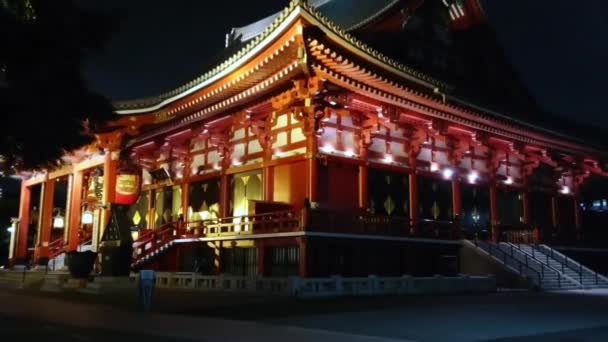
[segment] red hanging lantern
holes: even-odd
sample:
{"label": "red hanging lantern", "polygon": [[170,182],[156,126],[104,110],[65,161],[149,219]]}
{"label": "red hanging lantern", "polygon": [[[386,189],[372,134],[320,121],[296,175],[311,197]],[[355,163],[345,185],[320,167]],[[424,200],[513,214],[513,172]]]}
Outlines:
{"label": "red hanging lantern", "polygon": [[117,171],[114,201],[115,204],[128,205],[134,204],[139,198],[141,186],[141,181],[140,170],[134,167],[126,167],[120,169]]}

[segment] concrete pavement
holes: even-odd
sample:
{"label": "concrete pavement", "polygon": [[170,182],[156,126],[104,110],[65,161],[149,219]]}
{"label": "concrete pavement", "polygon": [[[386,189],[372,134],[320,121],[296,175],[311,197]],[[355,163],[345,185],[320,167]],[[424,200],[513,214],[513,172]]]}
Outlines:
{"label": "concrete pavement", "polygon": [[79,329],[92,329],[114,333],[137,334],[186,340],[209,341],[282,341],[287,340],[291,342],[304,341],[369,341],[373,342],[396,341],[396,339],[376,337],[315,329],[272,325],[261,323],[234,321],[221,319],[155,314],[141,314],[116,310],[105,306],[61,301],[56,299],[26,296],[12,293],[0,293],[0,315],[8,319],[27,320],[75,327]]}

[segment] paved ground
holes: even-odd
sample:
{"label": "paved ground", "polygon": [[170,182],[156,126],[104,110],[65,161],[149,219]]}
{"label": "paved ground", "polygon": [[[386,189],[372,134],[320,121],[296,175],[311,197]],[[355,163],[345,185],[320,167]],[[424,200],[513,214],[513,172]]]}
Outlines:
{"label": "paved ground", "polygon": [[[457,341],[608,341],[608,291],[577,291],[565,293],[542,293],[516,292],[463,296],[424,296],[311,300],[259,297],[179,291],[161,291],[156,294],[154,315],[141,315],[136,313],[132,294],[95,297],[79,295],[62,295],[62,301],[39,295],[24,297],[0,293],[0,323],[0,330],[15,334],[27,326],[24,322],[52,322],[32,325],[26,332],[26,337],[48,334],[70,341],[112,339],[137,337],[148,338],[141,333],[172,338],[217,340],[324,341],[364,341],[377,340]],[[148,340],[153,341],[169,340],[157,337]],[[70,328],[67,323],[79,328]]]}
{"label": "paved ground", "polygon": [[505,293],[477,296],[413,297],[401,305],[393,305],[383,309],[374,309],[366,311],[288,317],[270,320],[275,324],[282,325],[287,324],[291,325],[336,331],[348,331],[352,333],[395,338],[401,338],[419,341],[482,341],[486,340],[509,341],[608,341],[608,292],[600,295],[585,292],[562,294],[514,293]]}

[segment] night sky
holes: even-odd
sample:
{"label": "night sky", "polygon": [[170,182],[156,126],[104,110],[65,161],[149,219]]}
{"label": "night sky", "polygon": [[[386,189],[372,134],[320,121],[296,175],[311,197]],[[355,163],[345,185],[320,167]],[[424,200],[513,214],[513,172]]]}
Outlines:
{"label": "night sky", "polygon": [[[114,10],[122,16],[121,26],[104,53],[92,59],[86,68],[86,75],[94,89],[115,100],[155,95],[171,89],[202,74],[207,61],[223,49],[226,34],[232,27],[245,25],[281,9],[287,5],[289,0],[248,1],[244,0],[210,1],[180,0],[164,1],[154,0],[107,0],[94,2],[82,0],[88,6]],[[484,0],[484,4],[491,22],[497,30],[500,38],[517,70],[521,73],[537,100],[548,110],[588,124],[600,125],[608,129],[608,119],[604,104],[608,55],[608,2],[604,0],[512,0],[506,1]]]}

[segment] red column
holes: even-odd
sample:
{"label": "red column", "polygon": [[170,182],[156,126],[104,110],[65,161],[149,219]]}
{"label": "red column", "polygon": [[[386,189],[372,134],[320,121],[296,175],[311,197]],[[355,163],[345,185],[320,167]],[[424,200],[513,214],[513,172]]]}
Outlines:
{"label": "red column", "polygon": [[[181,195],[182,213],[184,221],[184,222],[188,222],[189,220],[189,190],[190,184],[185,179],[181,185]],[[184,227],[185,228],[188,226]]]}
{"label": "red column", "polygon": [[307,173],[308,177],[307,184],[307,196],[310,202],[318,202],[318,191],[317,187],[318,179],[318,167],[316,155],[317,153],[317,138],[313,131],[307,135]]}
{"label": "red column", "polygon": [[410,159],[409,188],[409,202],[410,228],[410,234],[417,234],[418,220],[418,195],[417,186],[416,163],[416,159]]}
{"label": "red column", "polygon": [[360,148],[360,157],[362,161],[358,168],[358,207],[364,211],[368,208],[368,177],[367,154],[368,148],[363,144]]}
{"label": "red column", "polygon": [[35,258],[37,262],[42,258],[49,258],[49,251],[48,247],[50,241],[53,217],[53,199],[55,184],[55,180],[48,180],[42,184],[42,198],[41,213],[39,225],[39,233],[38,242],[35,251]]}
{"label": "red column", "polygon": [[79,244],[79,235],[81,215],[82,194],[83,188],[83,178],[84,176],[82,171],[78,171],[74,173],[73,178],[70,196],[71,196],[70,204],[71,206],[69,212],[70,216],[65,219],[69,220],[68,227],[68,240],[67,242],[68,246],[67,251],[76,251]]}
{"label": "red column", "polygon": [[229,190],[230,192],[229,185],[229,176],[223,171],[220,177],[220,217],[227,217],[231,216],[229,212],[229,205],[230,197]]}
{"label": "red column", "polygon": [[452,207],[454,222],[454,237],[458,239],[461,235],[461,219],[460,215],[462,210],[461,209],[461,186],[459,180],[453,178],[452,183],[452,201],[453,209]]}
{"label": "red column", "polygon": [[103,219],[99,228],[99,237],[100,239],[109,221],[110,217],[110,203],[114,202],[116,181],[117,170],[118,164],[118,160],[112,160],[112,153],[110,150],[106,150],[106,153],[104,158],[103,191],[103,204],[107,206],[104,210]]}
{"label": "red column", "polygon": [[31,189],[25,185],[25,180],[22,180],[21,185],[20,202],[19,217],[18,230],[16,233],[17,240],[16,244],[15,257],[17,263],[24,262],[27,257],[27,248],[28,228],[30,221]]}
{"label": "red column", "polygon": [[495,180],[491,180],[489,185],[490,205],[491,230],[492,240],[497,243],[499,240],[498,217],[497,202],[497,193],[496,182]]}
{"label": "red column", "polygon": [[262,172],[263,200],[268,201],[273,201],[274,187],[274,166],[263,166]]}

